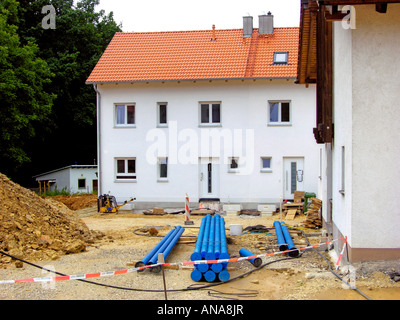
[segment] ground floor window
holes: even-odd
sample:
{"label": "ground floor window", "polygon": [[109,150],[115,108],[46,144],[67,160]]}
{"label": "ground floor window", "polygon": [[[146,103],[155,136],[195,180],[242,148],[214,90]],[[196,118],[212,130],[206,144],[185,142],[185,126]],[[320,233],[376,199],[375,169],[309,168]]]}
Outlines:
{"label": "ground floor window", "polygon": [[161,181],[167,181],[168,175],[168,158],[164,157],[166,158],[159,158],[158,161],[158,180]]}
{"label": "ground floor window", "polygon": [[116,180],[136,179],[136,158],[117,158],[115,159],[116,171]]}
{"label": "ground floor window", "polygon": [[261,157],[261,166],[260,171],[263,172],[271,172],[272,170],[271,166],[271,162],[272,158],[270,157]]}

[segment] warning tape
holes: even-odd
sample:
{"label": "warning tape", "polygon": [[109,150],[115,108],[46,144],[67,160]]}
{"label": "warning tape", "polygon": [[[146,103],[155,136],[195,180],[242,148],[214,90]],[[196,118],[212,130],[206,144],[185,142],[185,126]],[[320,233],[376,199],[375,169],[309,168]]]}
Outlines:
{"label": "warning tape", "polygon": [[340,262],[344,253],[344,251],[346,247],[347,241],[347,236],[345,236],[343,247],[339,255],[338,259],[336,263],[336,270],[338,270]]}
{"label": "warning tape", "polygon": [[130,273],[143,270],[147,268],[152,268],[158,266],[182,266],[189,265],[222,263],[237,262],[239,261],[271,256],[289,253],[289,252],[297,250],[306,250],[319,247],[323,245],[330,244],[337,241],[343,240],[347,240],[347,236],[346,238],[340,238],[325,242],[301,248],[276,252],[262,254],[244,257],[214,260],[202,260],[181,262],[169,263],[160,263],[138,267],[122,270],[103,272],[83,274],[70,275],[50,277],[32,278],[12,280],[0,280],[0,284],[28,283],[41,282],[69,281],[70,280],[81,280],[93,278],[102,277],[112,276]]}

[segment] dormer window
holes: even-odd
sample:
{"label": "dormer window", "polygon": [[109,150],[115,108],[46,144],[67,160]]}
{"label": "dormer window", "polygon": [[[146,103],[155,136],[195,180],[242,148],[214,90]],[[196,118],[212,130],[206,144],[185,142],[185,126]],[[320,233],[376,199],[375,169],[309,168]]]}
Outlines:
{"label": "dormer window", "polygon": [[274,64],[288,64],[288,52],[274,52],[273,63]]}

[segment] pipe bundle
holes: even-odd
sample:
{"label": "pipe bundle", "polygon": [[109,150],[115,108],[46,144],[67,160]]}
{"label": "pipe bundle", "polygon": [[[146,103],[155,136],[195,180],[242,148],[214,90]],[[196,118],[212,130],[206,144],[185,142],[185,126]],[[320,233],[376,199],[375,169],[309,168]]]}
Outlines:
{"label": "pipe bundle", "polygon": [[275,221],[274,224],[275,229],[278,243],[280,251],[282,251],[291,250],[287,253],[292,257],[298,257],[299,255],[299,251],[295,246],[289,232],[287,227],[286,226],[281,224],[279,221]]}
{"label": "pipe bundle", "polygon": [[[215,216],[207,215],[202,220],[194,251],[191,257],[191,261],[208,260],[230,259],[230,257],[227,251],[227,247],[224,218],[217,214]],[[230,273],[226,270],[228,262],[222,263],[217,262],[210,264],[205,263],[201,264],[194,264],[195,268],[191,274],[192,281],[200,281],[204,279],[208,282],[212,282],[218,278],[221,281],[227,281],[230,277]]]}
{"label": "pipe bundle", "polygon": [[[184,227],[178,226],[174,229],[173,229],[165,236],[160,241],[143,259],[135,264],[135,267],[140,267],[145,265],[149,265],[156,264],[158,260],[158,254],[162,253],[165,260],[177,242],[184,231]],[[151,267],[151,271],[157,273],[161,271],[161,266]],[[145,271],[144,270],[139,271]]]}

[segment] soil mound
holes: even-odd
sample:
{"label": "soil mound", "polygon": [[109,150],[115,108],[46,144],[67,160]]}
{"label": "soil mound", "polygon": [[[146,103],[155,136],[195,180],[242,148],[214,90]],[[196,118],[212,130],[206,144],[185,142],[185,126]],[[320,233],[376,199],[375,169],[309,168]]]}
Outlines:
{"label": "soil mound", "polygon": [[[97,195],[95,194],[80,194],[76,195],[60,195],[51,197],[51,198],[61,202],[66,205],[69,209],[74,210],[78,210],[88,208],[95,206],[97,206]],[[49,199],[50,197],[46,198]]]}
{"label": "soil mound", "polygon": [[[76,213],[63,204],[54,200],[41,198],[33,192],[11,181],[4,175],[0,173],[0,250],[11,255],[28,261],[32,261],[56,259],[65,254],[81,252],[85,250],[87,245],[93,243],[97,238],[101,238],[104,235],[96,231],[91,231],[83,221],[79,220]],[[4,267],[14,261],[12,258],[0,254],[0,267]]]}

